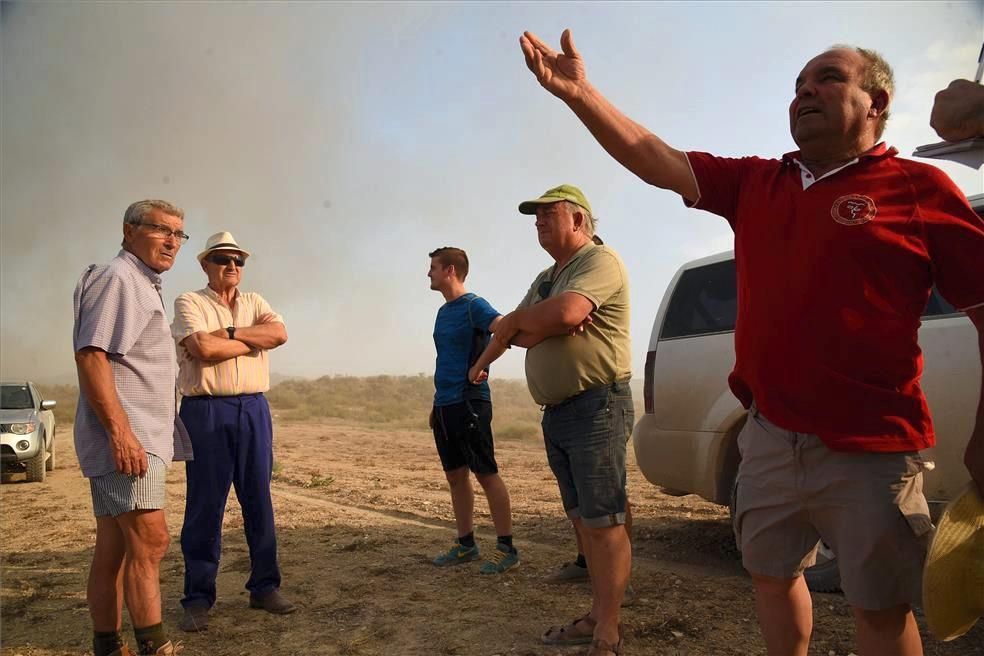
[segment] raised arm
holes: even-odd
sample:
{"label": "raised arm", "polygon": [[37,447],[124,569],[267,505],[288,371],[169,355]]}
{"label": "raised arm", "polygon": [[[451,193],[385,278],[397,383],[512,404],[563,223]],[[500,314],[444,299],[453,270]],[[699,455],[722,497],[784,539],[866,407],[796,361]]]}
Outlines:
{"label": "raised arm", "polygon": [[110,363],[105,352],[95,347],[85,347],[76,352],[75,357],[80,387],[101,424],[107,432],[116,470],[126,475],[143,477],[147,471],[148,463],[144,448],[133,433],[128,417],[119,399]]}
{"label": "raised arm", "polygon": [[964,462],[982,497],[984,497],[984,305],[974,308],[968,309],[967,313],[977,330],[982,369],[981,387],[974,428],[965,452]]}
{"label": "raised arm", "polygon": [[674,191],[689,201],[697,201],[698,189],[685,154],[671,147],[651,132],[623,114],[587,81],[584,60],[575,47],[570,30],[566,28],[561,37],[562,53],[557,53],[531,32],[524,32],[519,41],[528,66],[543,87],[566,103],[608,153],[629,170],[649,184]]}

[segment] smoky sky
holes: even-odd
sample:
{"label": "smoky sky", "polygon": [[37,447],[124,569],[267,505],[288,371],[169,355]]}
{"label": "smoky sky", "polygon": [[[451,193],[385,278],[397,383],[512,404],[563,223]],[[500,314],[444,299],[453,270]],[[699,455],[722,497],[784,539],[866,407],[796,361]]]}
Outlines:
{"label": "smoky sky", "polygon": [[[163,283],[168,311],[177,293],[205,286],[195,256],[211,233],[228,229],[251,253],[241,288],[260,292],[286,320],[290,339],[272,358],[274,372],[300,375],[433,373],[433,318],[443,299],[427,287],[428,252],[445,244],[466,248],[473,266],[466,284],[504,313],[517,305],[535,274],[551,263],[537,244],[530,219],[517,215],[516,204],[564,181],[582,186],[600,219],[599,233],[622,254],[632,279],[634,369],[640,375],[653,319],[671,276],[686,260],[731,248],[731,232],[721,220],[685,209],[676,196],[646,186],[605,154],[567,108],[541,90],[526,69],[516,40],[523,29],[535,29],[555,43],[563,27],[572,27],[590,72],[626,113],[655,128],[666,126],[679,144],[728,155],[792,151],[785,114],[793,79],[806,59],[834,42],[854,42],[882,49],[912,93],[899,99],[889,133],[904,154],[935,137],[926,125],[933,92],[954,77],[972,75],[982,27],[981,3],[905,4],[906,10],[886,13],[866,5],[623,4],[553,3],[2,3],[0,42],[0,375],[41,380],[72,379],[71,293],[84,266],[111,259],[119,248],[123,211],[134,200],[163,197],[186,210],[185,231],[192,236]],[[503,375],[522,377],[522,351],[514,348],[493,369]],[[958,183],[980,189],[979,176],[956,171]],[[801,29],[807,16],[813,31],[793,38],[783,30]]]}

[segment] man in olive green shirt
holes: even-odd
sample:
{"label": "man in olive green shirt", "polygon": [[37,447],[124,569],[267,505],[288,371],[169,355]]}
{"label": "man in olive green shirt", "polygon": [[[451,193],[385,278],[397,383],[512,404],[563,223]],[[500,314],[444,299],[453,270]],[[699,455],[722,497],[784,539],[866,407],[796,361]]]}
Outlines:
{"label": "man in olive green shirt", "polygon": [[631,572],[631,547],[626,528],[626,441],[635,420],[630,389],[629,287],[627,273],[620,257],[594,234],[594,221],[588,201],[578,187],[562,185],[518,206],[522,214],[534,215],[539,244],[553,259],[555,264],[538,275],[518,308],[500,320],[493,341],[469,372],[470,380],[480,380],[483,369],[513,344],[527,348],[526,363],[527,384],[535,401],[545,407],[542,423],[548,460],[558,482],[563,504],[582,541],[592,582],[592,606],[590,612],[568,625],[552,628],[541,637],[546,644],[592,644],[592,653],[621,652],[622,631],[618,620],[620,603]]}

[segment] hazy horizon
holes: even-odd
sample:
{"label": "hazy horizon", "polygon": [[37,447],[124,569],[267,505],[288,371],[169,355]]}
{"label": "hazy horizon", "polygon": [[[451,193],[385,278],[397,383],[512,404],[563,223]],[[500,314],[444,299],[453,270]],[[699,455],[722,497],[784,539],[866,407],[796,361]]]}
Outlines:
{"label": "hazy horizon", "polygon": [[[973,76],[984,30],[984,1],[966,2],[700,3],[3,3],[0,9],[0,378],[46,380],[72,375],[72,290],[86,264],[109,261],[118,251],[123,211],[133,200],[162,197],[185,209],[189,241],[164,279],[164,298],[170,316],[176,294],[205,286],[195,258],[210,234],[227,229],[252,253],[240,288],[261,293],[285,319],[290,341],[271,355],[271,370],[284,376],[433,374],[432,322],[443,298],[427,286],[428,251],[449,244],[467,249],[472,265],[466,285],[504,313],[514,308],[550,257],[538,247],[531,219],[518,215],[516,204],[564,181],[582,187],[599,218],[598,233],[622,255],[630,275],[634,377],[640,378],[654,317],[670,277],[686,261],[732,248],[732,233],[723,219],[685,208],[677,196],[642,183],[609,157],[567,108],[540,88],[524,64],[517,37],[528,28],[556,47],[562,30],[570,26],[593,83],[622,110],[678,148],[775,157],[793,149],[786,113],[796,75],[807,60],[836,42],[880,50],[896,71],[897,95],[884,139],[907,158],[918,145],[939,141],[927,123],[934,93],[955,78]],[[925,159],[947,172],[967,194],[984,193],[980,170]],[[523,378],[523,349],[513,349],[493,366],[493,377]]]}

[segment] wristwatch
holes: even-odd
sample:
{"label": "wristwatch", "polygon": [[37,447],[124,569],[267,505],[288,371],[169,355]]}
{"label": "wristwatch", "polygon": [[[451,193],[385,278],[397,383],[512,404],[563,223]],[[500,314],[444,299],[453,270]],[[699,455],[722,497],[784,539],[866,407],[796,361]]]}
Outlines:
{"label": "wristwatch", "polygon": [[236,328],[233,326],[227,326],[226,329],[229,339],[235,339],[235,332]]}

